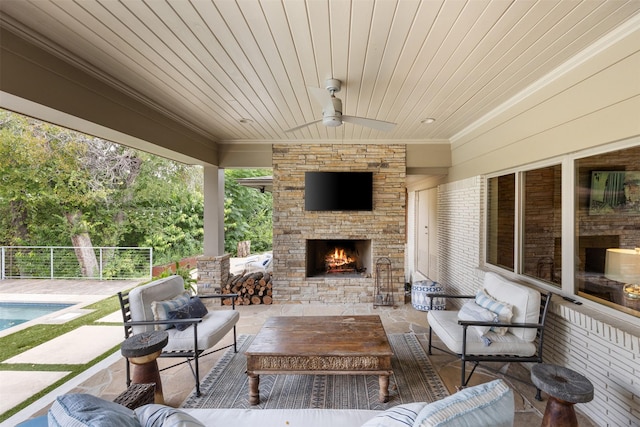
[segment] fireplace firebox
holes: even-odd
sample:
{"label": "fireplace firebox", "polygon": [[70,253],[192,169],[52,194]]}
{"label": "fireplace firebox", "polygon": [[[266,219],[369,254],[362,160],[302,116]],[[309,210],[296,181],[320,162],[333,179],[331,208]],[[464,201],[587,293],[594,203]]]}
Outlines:
{"label": "fireplace firebox", "polygon": [[371,240],[324,239],[315,239],[306,241],[306,277],[342,278],[346,276],[360,276],[364,274],[371,273]]}

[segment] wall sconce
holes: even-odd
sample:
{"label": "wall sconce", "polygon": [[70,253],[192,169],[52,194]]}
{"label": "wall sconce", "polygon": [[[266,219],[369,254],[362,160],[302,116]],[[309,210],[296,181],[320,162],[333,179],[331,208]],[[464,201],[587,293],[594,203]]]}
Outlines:
{"label": "wall sconce", "polygon": [[606,250],[605,271],[605,277],[612,280],[624,283],[623,290],[624,296],[631,299],[640,299],[640,248],[630,249],[623,249],[614,248]]}

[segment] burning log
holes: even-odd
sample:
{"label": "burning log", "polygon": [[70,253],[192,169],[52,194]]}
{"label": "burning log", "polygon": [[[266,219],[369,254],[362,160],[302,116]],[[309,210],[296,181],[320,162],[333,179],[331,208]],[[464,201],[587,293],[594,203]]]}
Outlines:
{"label": "burning log", "polygon": [[[270,273],[255,272],[242,275],[230,275],[226,283],[221,288],[223,294],[234,293],[240,295],[235,299],[235,304],[240,305],[272,304],[272,277]],[[223,300],[223,305],[231,305],[231,300],[227,299]]]}

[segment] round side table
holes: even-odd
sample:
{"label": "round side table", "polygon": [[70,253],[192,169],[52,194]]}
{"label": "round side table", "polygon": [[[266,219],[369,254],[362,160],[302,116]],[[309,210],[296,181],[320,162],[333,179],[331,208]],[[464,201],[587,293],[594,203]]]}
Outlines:
{"label": "round side table", "polygon": [[157,363],[157,359],[160,355],[162,350],[168,343],[168,335],[166,331],[151,331],[134,335],[126,339],[121,346],[121,352],[135,367],[132,378],[132,383],[137,384],[155,383],[155,393],[154,402],[160,404],[164,404],[161,380]]}
{"label": "round side table", "polygon": [[574,403],[584,403],[593,400],[594,387],[587,378],[580,374],[567,368],[555,365],[547,364],[535,364],[531,370],[531,378],[534,385],[549,395],[541,427],[577,427],[578,423],[574,408]]}

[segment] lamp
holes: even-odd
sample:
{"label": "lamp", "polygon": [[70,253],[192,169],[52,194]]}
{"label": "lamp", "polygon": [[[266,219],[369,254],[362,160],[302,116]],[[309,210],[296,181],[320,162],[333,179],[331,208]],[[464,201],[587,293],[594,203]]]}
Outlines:
{"label": "lamp", "polygon": [[630,249],[623,249],[614,248],[606,250],[605,271],[605,277],[612,280],[624,283],[623,292],[626,297],[632,299],[640,299],[640,248]]}

